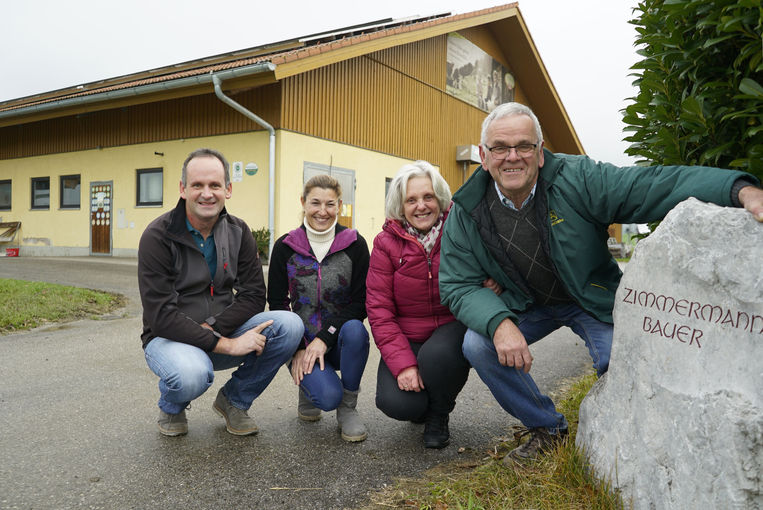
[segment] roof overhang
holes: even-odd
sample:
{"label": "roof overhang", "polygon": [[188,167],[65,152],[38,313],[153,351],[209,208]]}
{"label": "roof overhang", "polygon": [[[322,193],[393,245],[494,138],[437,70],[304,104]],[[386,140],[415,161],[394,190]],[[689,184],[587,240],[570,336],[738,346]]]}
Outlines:
{"label": "roof overhang", "polygon": [[373,33],[362,36],[360,41],[341,40],[331,43],[329,48],[300,48],[271,59],[276,66],[275,77],[279,80],[342,61],[389,48],[419,41],[478,26],[486,26],[496,39],[528,99],[548,138],[554,142],[554,150],[574,154],[584,154],[582,145],[533,41],[526,24],[516,3],[476,12],[441,18],[414,25],[400,27],[381,33]]}
{"label": "roof overhang", "polygon": [[539,54],[516,2],[465,14],[433,16],[429,18],[408,20],[382,20],[372,25],[359,25],[334,33],[325,33],[189,62],[159,69],[16,100],[0,103],[0,127],[138,104],[213,93],[212,74],[219,76],[225,90],[239,90],[275,83],[288,77],[385,49],[419,41],[478,26],[485,26],[491,31],[532,107],[557,152],[583,153],[583,148]]}
{"label": "roof overhang", "polygon": [[98,111],[102,110],[204,94],[215,93],[211,75],[217,75],[220,79],[225,81],[227,89],[240,89],[257,87],[275,82],[274,72],[275,66],[266,60],[252,65],[220,70],[163,80],[153,81],[146,83],[133,83],[126,87],[116,86],[96,89],[86,93],[74,94],[58,98],[38,101],[11,109],[0,110],[0,127]]}
{"label": "roof overhang", "polygon": [[523,91],[549,139],[554,141],[554,151],[572,154],[584,154],[583,147],[537,49],[522,16],[518,15],[503,19],[488,26],[504,53],[520,83]]}

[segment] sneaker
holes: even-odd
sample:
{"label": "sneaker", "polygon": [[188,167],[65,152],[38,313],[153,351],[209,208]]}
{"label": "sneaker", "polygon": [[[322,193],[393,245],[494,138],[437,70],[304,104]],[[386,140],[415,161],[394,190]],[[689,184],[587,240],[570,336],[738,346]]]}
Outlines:
{"label": "sneaker", "polygon": [[170,414],[160,410],[159,418],[157,423],[160,433],[164,435],[173,437],[187,434],[188,430],[186,414],[184,410],[177,414]]}
{"label": "sneaker", "polygon": [[520,430],[514,433],[515,439],[519,440],[524,436],[529,434],[530,438],[527,442],[517,447],[504,457],[503,464],[508,465],[512,462],[523,462],[537,458],[540,454],[550,452],[563,442],[567,435],[567,429],[560,430],[555,434],[551,434],[546,428],[530,428],[518,427]]}
{"label": "sneaker", "polygon": [[317,421],[321,419],[321,409],[315,407],[312,403],[304,394],[300,388],[298,391],[298,418],[303,421],[312,422]]}
{"label": "sneaker", "polygon": [[255,434],[258,432],[258,428],[252,418],[248,416],[247,412],[232,405],[227,398],[221,388],[218,393],[212,408],[226,420],[226,428],[229,433],[242,436]]}
{"label": "sneaker", "polygon": [[448,426],[449,420],[449,415],[431,413],[426,416],[425,426],[423,434],[423,441],[426,448],[440,449],[449,445],[449,430]]}

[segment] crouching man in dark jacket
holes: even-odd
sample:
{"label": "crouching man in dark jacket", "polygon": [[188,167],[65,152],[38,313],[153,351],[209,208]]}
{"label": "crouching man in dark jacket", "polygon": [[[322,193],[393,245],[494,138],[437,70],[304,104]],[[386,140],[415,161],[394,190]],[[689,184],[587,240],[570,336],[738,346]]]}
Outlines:
{"label": "crouching man in dark jacket", "polygon": [[211,149],[199,149],[190,154],[183,165],[180,186],[180,198],[175,209],[160,216],[148,225],[141,238],[138,255],[138,278],[143,310],[143,346],[148,366],[159,378],[159,430],[163,435],[174,436],[186,434],[188,429],[185,408],[211,386],[215,371],[237,367],[230,379],[219,391],[213,408],[225,420],[228,432],[237,435],[252,435],[259,430],[246,411],[272,380],[281,365],[290,360],[304,332],[302,320],[293,313],[283,311],[263,312],[266,294],[262,268],[253,236],[245,222],[227,213],[224,206],[232,191],[228,164],[223,155]]}

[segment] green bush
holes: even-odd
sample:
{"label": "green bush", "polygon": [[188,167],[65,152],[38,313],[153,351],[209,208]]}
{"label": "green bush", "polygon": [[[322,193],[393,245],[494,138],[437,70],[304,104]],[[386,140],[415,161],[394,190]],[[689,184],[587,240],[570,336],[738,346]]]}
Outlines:
{"label": "green bush", "polygon": [[263,227],[256,230],[252,228],[252,234],[256,242],[259,256],[264,260],[268,260],[269,255],[268,251],[270,239],[270,233],[267,227]]}
{"label": "green bush", "polygon": [[632,144],[626,151],[629,155],[645,158],[639,163],[704,165],[745,170],[763,179],[763,69],[761,45],[763,11],[760,0],[643,0],[633,9],[637,18],[629,22],[637,27],[636,45],[643,60],[634,65],[638,93],[624,111],[624,120],[631,135],[624,138]]}

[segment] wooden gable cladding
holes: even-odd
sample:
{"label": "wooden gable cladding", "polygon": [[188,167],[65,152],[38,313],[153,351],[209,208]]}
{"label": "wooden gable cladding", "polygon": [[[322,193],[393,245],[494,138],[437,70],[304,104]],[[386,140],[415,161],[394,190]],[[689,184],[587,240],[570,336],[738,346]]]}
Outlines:
{"label": "wooden gable cladding", "polygon": [[[259,125],[237,113],[211,94],[98,111],[71,116],[0,128],[0,159],[8,159],[92,149],[100,147],[112,147],[158,141],[237,133],[262,129]],[[237,101],[254,112],[278,128],[280,112],[280,84],[274,84],[237,93],[227,92]]]}
{"label": "wooden gable cladding", "polygon": [[441,90],[445,90],[447,39],[444,35],[417,42],[394,47],[369,54],[368,58],[391,68],[395,69],[403,75],[412,79],[417,80]]}
{"label": "wooden gable cladding", "polygon": [[[455,160],[457,145],[478,144],[480,125],[486,113],[445,93],[447,39],[445,35],[383,50],[283,79],[283,128],[410,159],[424,159],[440,167],[443,175],[455,190],[463,181],[463,166]],[[391,176],[398,169],[390,169]]]}

